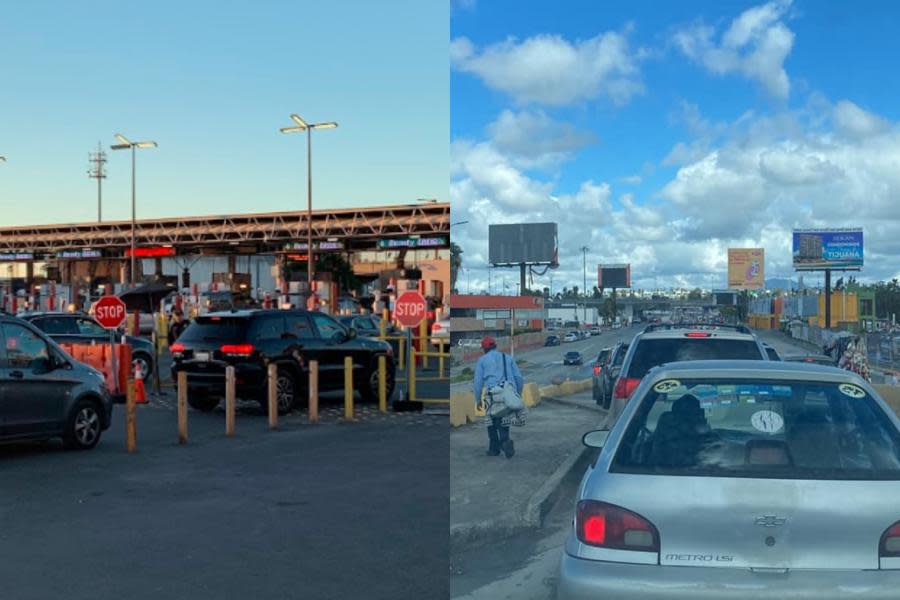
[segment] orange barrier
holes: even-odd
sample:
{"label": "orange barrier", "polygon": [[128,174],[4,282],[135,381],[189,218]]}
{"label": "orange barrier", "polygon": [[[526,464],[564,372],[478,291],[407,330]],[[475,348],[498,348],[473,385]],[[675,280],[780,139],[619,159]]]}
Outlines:
{"label": "orange barrier", "polygon": [[136,403],[147,403],[146,391],[144,384],[144,375],[142,370],[139,365],[135,370],[134,378],[135,384],[135,399]]}
{"label": "orange barrier", "polygon": [[[59,344],[74,360],[93,367],[104,374],[107,387],[114,394],[116,389],[112,366],[112,356],[109,344]],[[127,388],[127,381],[131,371],[131,347],[124,344],[115,344],[118,373],[118,395],[124,395]]]}

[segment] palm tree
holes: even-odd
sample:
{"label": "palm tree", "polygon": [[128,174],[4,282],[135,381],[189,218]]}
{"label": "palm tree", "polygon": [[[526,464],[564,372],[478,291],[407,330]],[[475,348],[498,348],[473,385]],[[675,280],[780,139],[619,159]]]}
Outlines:
{"label": "palm tree", "polygon": [[451,242],[450,248],[451,258],[450,262],[451,274],[451,291],[455,293],[457,292],[456,286],[457,276],[459,271],[462,267],[462,258],[463,250],[455,243]]}

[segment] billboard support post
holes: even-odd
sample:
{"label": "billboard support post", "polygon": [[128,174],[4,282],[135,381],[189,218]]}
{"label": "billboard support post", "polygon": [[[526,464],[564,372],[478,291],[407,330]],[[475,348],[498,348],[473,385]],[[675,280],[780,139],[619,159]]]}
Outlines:
{"label": "billboard support post", "polygon": [[520,267],[520,295],[526,295],[526,264],[521,262]]}
{"label": "billboard support post", "polygon": [[825,329],[831,329],[831,270],[826,268],[825,273]]}

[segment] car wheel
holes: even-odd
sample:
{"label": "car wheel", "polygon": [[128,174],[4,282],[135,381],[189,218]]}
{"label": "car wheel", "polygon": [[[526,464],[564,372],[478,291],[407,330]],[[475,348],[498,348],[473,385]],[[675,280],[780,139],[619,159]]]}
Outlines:
{"label": "car wheel", "polygon": [[[284,415],[290,412],[295,406],[297,401],[298,391],[297,383],[294,377],[289,371],[279,368],[277,373],[276,386],[276,399],[278,414]],[[264,411],[268,412],[268,402],[267,399],[262,402]]]}
{"label": "car wheel", "polygon": [[144,380],[149,380],[152,367],[152,361],[150,357],[144,353],[136,353],[132,358],[133,373],[136,374],[139,366]]}
{"label": "car wheel", "polygon": [[220,397],[212,396],[205,392],[193,391],[188,388],[188,405],[194,409],[203,412],[211,412],[220,404]]}
{"label": "car wheel", "polygon": [[[369,371],[364,379],[358,387],[362,399],[367,402],[379,402],[379,374],[377,366],[377,358],[375,364],[376,366]],[[389,400],[392,396],[395,385],[395,379],[393,370],[389,362],[386,371],[386,395]]]}
{"label": "car wheel", "polygon": [[85,450],[93,448],[100,440],[102,428],[102,419],[99,405],[95,401],[87,400],[82,400],[77,403],[68,420],[63,437],[65,446],[72,449]]}

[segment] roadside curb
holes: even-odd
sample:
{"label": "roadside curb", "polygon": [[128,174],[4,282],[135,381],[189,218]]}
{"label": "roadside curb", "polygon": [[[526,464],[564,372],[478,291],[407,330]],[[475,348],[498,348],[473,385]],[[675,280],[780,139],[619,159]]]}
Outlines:
{"label": "roadside curb", "polygon": [[593,454],[591,449],[579,443],[580,448],[570,455],[532,496],[527,503],[523,520],[528,527],[538,528],[542,526],[544,518],[558,499],[564,483],[571,477],[580,477],[586,468]]}

